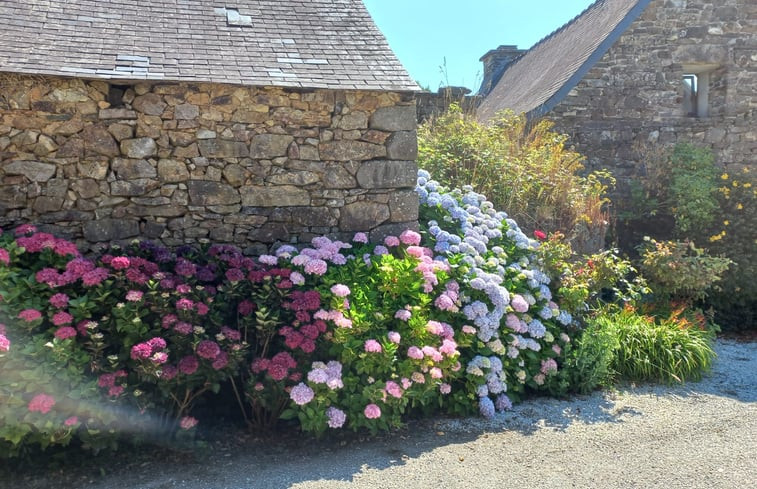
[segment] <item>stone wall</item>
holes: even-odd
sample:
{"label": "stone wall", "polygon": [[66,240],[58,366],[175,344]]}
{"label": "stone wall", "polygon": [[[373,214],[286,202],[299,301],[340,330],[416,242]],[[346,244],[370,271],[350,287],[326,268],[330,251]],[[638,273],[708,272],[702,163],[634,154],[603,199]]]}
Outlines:
{"label": "stone wall", "polygon": [[456,103],[466,112],[474,112],[481,100],[480,96],[473,95],[467,95],[472,91],[464,87],[442,87],[436,92],[420,92],[416,94],[417,116],[418,123],[421,123],[446,111],[452,103]]}
{"label": "stone wall", "polygon": [[[620,196],[625,194],[630,180],[642,170],[643,154],[660,145],[669,145],[684,141],[711,147],[719,164],[728,167],[757,164],[757,4],[752,0],[653,0],[643,13],[569,94],[548,116],[556,122],[557,129],[570,135],[578,150],[587,156],[590,168],[609,168],[618,176]],[[683,108],[683,74],[692,70],[709,72],[709,115],[705,117],[688,117]]]}
{"label": "stone wall", "polygon": [[144,83],[117,87],[102,81],[12,76],[0,73],[0,228],[31,221],[89,248],[93,243],[148,238],[173,246],[205,240],[230,243],[261,251],[274,242],[304,242],[319,234],[347,237],[356,231],[371,231],[374,240],[389,232],[417,226],[418,200],[413,190],[416,177],[416,110],[413,94],[378,92],[256,88],[209,84]]}

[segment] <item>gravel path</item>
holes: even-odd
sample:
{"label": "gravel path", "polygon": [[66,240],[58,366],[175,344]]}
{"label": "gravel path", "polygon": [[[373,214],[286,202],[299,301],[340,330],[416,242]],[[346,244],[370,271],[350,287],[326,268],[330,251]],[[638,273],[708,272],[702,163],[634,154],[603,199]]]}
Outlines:
{"label": "gravel path", "polygon": [[48,477],[46,485],[39,474],[16,481],[0,479],[0,487],[80,487],[100,489],[190,489],[295,488],[299,489],[378,488],[539,488],[543,487],[628,488],[757,488],[757,342],[743,343],[721,340],[717,344],[718,359],[712,373],[701,382],[677,386],[623,386],[613,392],[600,392],[567,400],[539,399],[517,405],[514,410],[491,420],[473,419],[428,421],[411,425],[407,430],[374,440],[309,443],[297,446],[252,442],[240,449],[212,452],[209,457],[190,455],[182,462],[150,461],[103,476],[84,474],[78,479],[56,484]]}

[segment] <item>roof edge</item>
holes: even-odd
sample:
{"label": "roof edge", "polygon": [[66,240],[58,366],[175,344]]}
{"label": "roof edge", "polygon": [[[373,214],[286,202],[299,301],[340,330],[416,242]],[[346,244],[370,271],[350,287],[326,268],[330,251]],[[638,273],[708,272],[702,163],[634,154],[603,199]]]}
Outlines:
{"label": "roof edge", "polygon": [[[579,83],[588,72],[607,52],[630,26],[644,11],[652,0],[640,0],[618,24],[571,77],[564,83],[560,89],[541,105],[529,111],[526,115],[529,119],[541,117],[551,110],[566,97],[569,92]],[[537,45],[551,37],[574,22],[577,19],[602,0],[598,0],[579,15],[567,24],[537,43]]]}

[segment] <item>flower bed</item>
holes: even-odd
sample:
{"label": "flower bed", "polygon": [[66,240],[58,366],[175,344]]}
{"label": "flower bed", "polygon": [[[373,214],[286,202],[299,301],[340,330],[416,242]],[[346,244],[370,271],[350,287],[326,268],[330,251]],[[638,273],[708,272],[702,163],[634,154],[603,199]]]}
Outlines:
{"label": "flower bed", "polygon": [[200,402],[211,403],[220,390],[232,392],[246,421],[254,427],[270,427],[280,419],[296,419],[303,430],[317,434],[336,428],[365,429],[372,432],[397,427],[408,413],[492,414],[510,407],[527,390],[550,389],[571,342],[566,329],[572,318],[553,301],[548,279],[535,262],[536,241],[526,237],[512,220],[470,189],[447,192],[420,171],[417,190],[421,198],[422,233],[407,231],[374,245],[360,232],[349,243],[318,237],[309,248],[279,247],[274,254],[252,258],[227,245],[169,250],[147,242],[109,251],[96,259],[83,258],[72,244],[26,225],[0,235],[0,361],[4,373],[0,387],[0,453],[15,454],[25,445],[65,444],[74,438],[92,449],[110,445],[125,432],[141,436],[192,432],[198,422],[192,409]]}

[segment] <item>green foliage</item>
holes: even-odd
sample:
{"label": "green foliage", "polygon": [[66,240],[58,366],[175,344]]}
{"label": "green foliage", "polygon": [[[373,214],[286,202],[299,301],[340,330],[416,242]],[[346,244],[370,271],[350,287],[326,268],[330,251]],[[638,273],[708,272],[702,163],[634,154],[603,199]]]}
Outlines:
{"label": "green foliage", "polygon": [[739,171],[721,174],[717,196],[718,202],[717,215],[708,234],[709,241],[708,246],[711,252],[728,256],[735,263],[723,275],[720,290],[711,291],[708,302],[715,308],[718,322],[731,329],[757,328],[757,248],[757,174],[745,166]]}
{"label": "green foliage", "polygon": [[617,249],[610,249],[597,253],[580,257],[573,254],[569,244],[564,241],[561,234],[553,234],[547,241],[543,242],[538,251],[541,261],[547,272],[556,283],[558,294],[561,299],[561,306],[573,311],[582,311],[590,315],[595,311],[603,308],[622,307],[627,304],[636,305],[649,291],[645,279],[639,274],[630,261],[619,256]]}
{"label": "green foliage", "polygon": [[687,143],[679,143],[670,150],[663,148],[645,148],[640,151],[645,167],[645,175],[632,183],[631,192],[631,212],[620,217],[627,219],[642,219],[647,216],[670,215],[675,222],[674,234],[679,237],[689,237],[701,235],[714,220],[718,207],[717,196],[718,170],[714,163],[714,157],[708,149],[697,147]]}
{"label": "green foliage", "polygon": [[696,301],[704,299],[707,295],[707,291],[719,281],[733,262],[727,258],[708,255],[703,249],[696,248],[693,242],[687,241],[659,241],[646,237],[644,243],[640,247],[640,266],[643,274],[649,280],[655,295],[660,299],[667,301],[672,300],[682,300],[690,304]]}
{"label": "green foliage", "polygon": [[566,358],[565,367],[561,373],[567,380],[568,390],[582,394],[589,393],[597,388],[610,385],[614,379],[615,373],[611,367],[619,346],[619,340],[615,330],[609,322],[606,311],[588,319],[586,326],[575,340],[572,348]]}
{"label": "green foliage", "polygon": [[503,209],[525,229],[531,231],[538,229],[553,231],[561,230],[573,238],[580,223],[581,231],[603,235],[607,224],[605,193],[608,187],[614,185],[614,181],[608,172],[595,172],[586,177],[581,176],[583,156],[565,147],[567,136],[553,132],[551,123],[545,120],[530,125],[524,117],[505,112],[492,124],[484,126],[454,105],[447,112],[419,127],[419,166],[433,174],[444,186],[455,187],[461,182],[470,183],[476,191],[485,194],[498,209]]}
{"label": "green foliage", "polygon": [[628,380],[643,381],[682,382],[701,379],[702,374],[709,370],[716,355],[712,347],[713,335],[708,331],[694,327],[674,317],[661,319],[656,322],[653,318],[641,315],[629,308],[609,315],[601,319],[604,327],[613,329],[618,342],[618,347],[611,367],[621,377]]}
{"label": "green foliage", "polygon": [[719,172],[714,165],[714,158],[711,151],[688,144],[679,144],[674,147],[671,158],[672,174],[670,193],[673,204],[672,212],[676,220],[676,229],[680,235],[695,235],[700,233],[712,223],[717,207],[716,192],[717,180]]}

